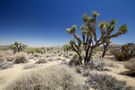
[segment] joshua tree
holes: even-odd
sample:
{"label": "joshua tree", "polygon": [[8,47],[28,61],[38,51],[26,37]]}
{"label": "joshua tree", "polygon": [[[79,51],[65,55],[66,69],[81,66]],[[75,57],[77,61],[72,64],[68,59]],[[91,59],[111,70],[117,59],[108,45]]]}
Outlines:
{"label": "joshua tree", "polygon": [[[76,33],[77,26],[75,25],[74,25],[69,29],[67,29],[67,31],[68,33],[73,35],[74,39],[70,40],[70,44],[72,48],[78,55],[81,61],[84,60],[85,65],[86,64],[90,61],[93,51],[93,49],[102,45],[103,47],[103,52],[102,57],[104,57],[108,48],[108,46],[109,46],[111,42],[111,38],[115,38],[127,32],[127,25],[125,24],[121,25],[117,31],[115,31],[116,22],[117,21],[113,19],[111,22],[103,21],[98,23],[99,30],[98,28],[97,30],[97,18],[99,15],[100,14],[95,11],[92,13],[92,17],[90,16],[86,13],[83,15],[83,19],[84,23],[81,27],[81,31],[82,37],[81,39]],[[100,35],[99,35],[100,37],[99,38],[97,33],[100,29]],[[86,53],[82,56],[82,51]]]}
{"label": "joshua tree", "polygon": [[13,49],[14,54],[15,53],[22,51],[26,48],[26,45],[23,44],[18,42],[14,42],[16,43],[10,45],[9,47],[12,51]]}

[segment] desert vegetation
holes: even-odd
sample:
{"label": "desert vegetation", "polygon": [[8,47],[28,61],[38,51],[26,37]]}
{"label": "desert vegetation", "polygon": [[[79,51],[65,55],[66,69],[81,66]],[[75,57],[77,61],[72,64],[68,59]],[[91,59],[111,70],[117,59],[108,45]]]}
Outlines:
{"label": "desert vegetation", "polygon": [[125,44],[124,46],[123,44],[119,50],[118,49],[116,50],[112,50],[112,54],[114,55],[117,60],[122,61],[130,60],[131,58],[135,57],[135,45],[133,44]]}
{"label": "desert vegetation", "polygon": [[[82,41],[81,38],[76,33],[77,26],[75,25],[74,25],[69,29],[67,31],[68,33],[73,35],[74,37],[75,38],[70,41],[71,48],[78,54],[80,62],[78,63],[82,64],[83,59],[85,64],[87,64],[90,60],[92,56],[93,50],[98,47],[102,45],[103,47],[102,59],[104,57],[109,46],[111,42],[111,39],[114,38],[115,38],[127,32],[127,25],[125,24],[121,25],[119,29],[118,29],[116,33],[115,28],[116,24],[116,20],[112,20],[111,22],[103,21],[98,23],[98,25],[100,29],[100,33],[101,35],[99,39],[98,39],[96,26],[97,22],[97,19],[100,14],[98,12],[94,11],[93,13],[92,11],[92,16],[89,16],[86,12],[83,16],[83,19],[84,23],[81,27]],[[83,54],[82,56],[82,52],[86,52]],[[115,31],[115,34],[114,32]]]}
{"label": "desert vegetation", "polygon": [[[23,43],[17,42],[5,47],[0,47],[0,90],[135,90],[135,43],[130,43],[122,45],[118,45],[111,44],[111,39],[117,37],[126,33],[128,29],[126,24],[121,25],[117,30],[115,30],[116,24],[116,19],[109,22],[105,21],[101,22],[97,22],[100,14],[94,11],[91,16],[86,13],[83,16],[83,20],[84,22],[81,28],[81,38],[77,33],[77,26],[73,25],[67,32],[72,35],[74,39],[70,40],[70,42],[62,46],[52,47],[29,47]],[[98,26],[100,31],[100,38],[98,35]]]}

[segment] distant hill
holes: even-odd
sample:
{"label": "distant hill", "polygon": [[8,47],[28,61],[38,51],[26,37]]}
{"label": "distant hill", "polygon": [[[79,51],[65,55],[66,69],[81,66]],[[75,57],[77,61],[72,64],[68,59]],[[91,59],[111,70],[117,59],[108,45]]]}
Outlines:
{"label": "distant hill", "polygon": [[123,45],[116,44],[112,44],[108,47],[111,48],[119,48]]}

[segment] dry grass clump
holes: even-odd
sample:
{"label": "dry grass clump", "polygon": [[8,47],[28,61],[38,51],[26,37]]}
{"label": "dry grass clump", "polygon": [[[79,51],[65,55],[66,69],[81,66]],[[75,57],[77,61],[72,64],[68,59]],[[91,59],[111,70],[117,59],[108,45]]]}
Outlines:
{"label": "dry grass clump", "polygon": [[14,60],[14,56],[6,56],[5,59],[10,62],[12,62]]}
{"label": "dry grass clump", "polygon": [[70,66],[76,66],[81,64],[79,57],[76,53],[71,59],[69,63]]}
{"label": "dry grass clump", "polygon": [[113,55],[115,56],[116,60],[121,61],[127,61],[124,59],[124,55],[119,51],[115,51],[115,53]]}
{"label": "dry grass clump", "polygon": [[5,50],[0,50],[0,58],[4,58],[5,59],[8,61],[13,61],[14,60],[13,56],[14,56],[12,52],[8,50],[4,51]]}
{"label": "dry grass clump", "polygon": [[91,87],[97,90],[133,90],[131,87],[127,86],[126,82],[124,81],[117,80],[116,78],[110,75],[101,73],[91,72],[89,75],[87,80],[86,81],[86,85],[87,87]]}
{"label": "dry grass clump", "polygon": [[42,57],[40,53],[34,53],[34,55],[33,53],[34,57]]}
{"label": "dry grass clump", "polygon": [[5,90],[85,90],[87,89],[83,89],[83,83],[82,85],[83,79],[81,77],[76,74],[73,70],[66,66],[50,66],[52,67],[44,68],[39,68],[31,71],[14,80],[15,81],[11,81],[6,87]]}
{"label": "dry grass clump", "polygon": [[34,64],[28,64],[24,66],[23,69],[32,69],[38,67]]}
{"label": "dry grass clump", "polygon": [[44,59],[40,59],[36,61],[36,64],[43,64],[48,62]]}
{"label": "dry grass clump", "polygon": [[27,63],[28,61],[25,54],[21,53],[19,53],[15,55],[14,60],[15,65],[16,64],[23,63]]}
{"label": "dry grass clump", "polygon": [[85,67],[85,69],[89,69],[93,70],[93,69],[97,70],[102,71],[105,69],[105,63],[101,60],[95,59],[97,60],[92,59],[91,60]]}
{"label": "dry grass clump", "polygon": [[133,72],[135,72],[135,58],[133,58],[129,60],[125,65],[126,68]]}
{"label": "dry grass clump", "polygon": [[0,62],[0,69],[7,69],[12,67],[13,63],[8,62],[4,61],[5,62]]}
{"label": "dry grass clump", "polygon": [[64,57],[68,59],[70,59],[70,56],[67,54],[63,54],[63,58]]}
{"label": "dry grass clump", "polygon": [[12,67],[12,64],[14,63],[8,62],[3,58],[0,58],[0,69],[6,69]]}
{"label": "dry grass clump", "polygon": [[2,57],[0,57],[0,63],[5,61],[6,60]]}

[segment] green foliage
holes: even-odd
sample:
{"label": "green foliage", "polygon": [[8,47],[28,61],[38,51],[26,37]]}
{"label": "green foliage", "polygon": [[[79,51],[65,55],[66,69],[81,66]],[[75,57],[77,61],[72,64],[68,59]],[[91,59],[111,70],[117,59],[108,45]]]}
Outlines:
{"label": "green foliage", "polygon": [[126,24],[122,25],[119,29],[119,33],[122,34],[127,32],[127,28],[128,29]]}
{"label": "green foliage", "polygon": [[120,61],[124,61],[125,60],[124,57],[123,53],[119,51],[117,51],[114,53],[116,60]]}
{"label": "green foliage", "polygon": [[74,24],[72,27],[73,28],[67,29],[67,32],[71,34],[75,32],[77,28],[76,24],[75,26]]}
{"label": "green foliage", "polygon": [[15,53],[23,51],[26,47],[27,46],[23,44],[18,42],[14,42],[16,43],[10,45],[9,48]]}
{"label": "green foliage", "polygon": [[135,45],[133,44],[125,44],[124,46],[123,44],[120,50],[116,50],[112,52],[114,56],[115,56],[118,61],[120,61],[131,60],[129,59],[135,57]]}
{"label": "green foliage", "polygon": [[27,48],[25,51],[30,54],[39,53],[44,54],[45,53],[45,49],[41,48]]}
{"label": "green foliage", "polygon": [[[93,13],[92,11],[92,16],[89,16],[86,12],[83,16],[83,19],[84,23],[81,27],[81,31],[82,37],[81,39],[80,36],[76,34],[77,27],[78,26],[74,25],[69,29],[67,31],[68,33],[73,35],[74,39],[71,40],[70,43],[72,50],[76,52],[78,55],[80,60],[83,61],[84,59],[84,63],[87,64],[90,60],[94,49],[102,45],[103,47],[103,52],[102,57],[104,57],[109,46],[111,42],[111,39],[114,38],[115,38],[127,32],[127,28],[126,24],[120,26],[120,28],[116,31],[118,32],[113,31],[115,30],[116,22],[117,21],[113,19],[111,22],[104,21],[97,23],[97,18],[100,14],[98,12],[94,11]],[[100,37],[97,36],[96,24],[98,24],[98,25],[100,29]],[[85,52],[85,55],[82,55],[82,52]]]}
{"label": "green foliage", "polygon": [[69,44],[67,44],[63,46],[64,52],[67,52],[71,50],[71,45]]}

